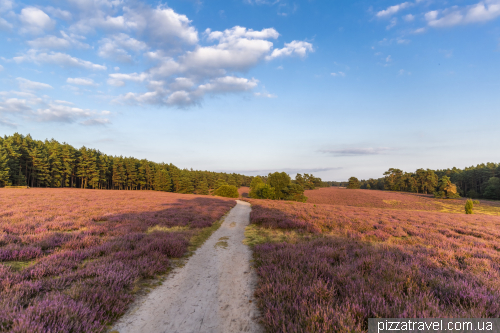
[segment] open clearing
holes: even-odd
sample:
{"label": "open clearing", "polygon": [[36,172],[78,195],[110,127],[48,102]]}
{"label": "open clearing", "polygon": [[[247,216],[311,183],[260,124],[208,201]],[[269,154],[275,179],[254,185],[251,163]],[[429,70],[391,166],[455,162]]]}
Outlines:
{"label": "open clearing", "polygon": [[185,266],[174,269],[161,286],[157,288],[131,307],[128,313],[118,321],[113,329],[121,333],[144,332],[183,332],[261,332],[257,322],[258,312],[253,299],[255,280],[253,271],[250,265],[251,251],[243,242],[245,228],[248,224],[251,210],[249,203],[238,201],[237,205],[232,209],[219,229],[190,257]]}

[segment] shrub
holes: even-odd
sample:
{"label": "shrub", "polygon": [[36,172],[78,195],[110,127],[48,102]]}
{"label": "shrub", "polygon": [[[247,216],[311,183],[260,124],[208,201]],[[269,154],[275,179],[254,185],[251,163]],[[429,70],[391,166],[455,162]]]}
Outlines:
{"label": "shrub", "polygon": [[469,199],[466,201],[465,208],[465,213],[468,214],[473,214],[473,200]]}
{"label": "shrub", "polygon": [[239,193],[237,188],[233,185],[222,185],[216,190],[215,190],[214,194],[218,196],[232,198],[237,198],[239,197]]}

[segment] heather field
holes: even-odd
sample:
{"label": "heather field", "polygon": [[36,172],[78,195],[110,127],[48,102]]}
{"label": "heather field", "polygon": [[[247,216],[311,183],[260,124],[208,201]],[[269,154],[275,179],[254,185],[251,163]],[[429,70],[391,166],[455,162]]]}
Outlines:
{"label": "heather field", "polygon": [[[325,198],[305,193],[313,201],[330,202],[334,196],[334,204],[319,204],[247,199],[252,204],[251,223],[246,232],[246,243],[253,245],[255,264],[259,278],[256,294],[266,330],[270,332],[363,332],[367,330],[367,319],[374,317],[390,318],[401,317],[487,317],[500,318],[500,217],[483,214],[470,215],[439,212],[439,205],[434,209],[419,209],[421,197],[383,192],[335,189],[331,191],[323,189],[315,193],[329,193]],[[384,200],[399,200],[402,204],[395,210],[392,205],[384,206]],[[431,207],[433,198],[423,199],[429,204],[424,206]]]}
{"label": "heather field", "polygon": [[214,223],[235,205],[235,201],[229,199],[146,191],[121,191],[58,189],[0,189],[0,332],[104,332],[108,324],[124,313],[134,296],[144,283],[168,271],[171,258],[181,258],[215,227]]}
{"label": "heather field", "polygon": [[[376,208],[406,210],[439,211],[457,213],[463,213],[464,209],[465,199],[452,200],[444,199],[436,199],[431,195],[420,194],[404,192],[395,192],[372,190],[351,190],[343,188],[331,187],[312,190],[306,190],[304,194],[308,198],[307,202],[315,204],[327,204],[341,206],[363,207]],[[475,206],[475,212],[479,214],[483,214],[500,216],[500,201],[480,200],[480,204]]]}

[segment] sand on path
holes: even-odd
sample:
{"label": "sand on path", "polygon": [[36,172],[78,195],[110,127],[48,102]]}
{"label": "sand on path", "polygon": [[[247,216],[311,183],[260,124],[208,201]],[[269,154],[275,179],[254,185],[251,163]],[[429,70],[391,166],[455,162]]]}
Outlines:
{"label": "sand on path", "polygon": [[250,266],[251,250],[243,243],[245,227],[249,224],[249,219],[251,208],[249,203],[237,200],[237,205],[229,212],[221,226],[188,260],[185,266],[174,269],[163,283],[140,301],[135,303],[131,308],[115,325],[112,330],[122,333],[149,332],[187,333],[196,332],[210,333],[245,332],[263,332],[257,320],[259,315],[253,296],[256,278],[253,270]]}

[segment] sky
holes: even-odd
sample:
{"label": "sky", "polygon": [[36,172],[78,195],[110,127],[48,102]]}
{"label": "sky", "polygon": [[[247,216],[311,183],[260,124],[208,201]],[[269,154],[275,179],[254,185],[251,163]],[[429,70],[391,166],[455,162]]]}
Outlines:
{"label": "sky", "polygon": [[469,1],[415,0],[410,1],[224,0],[129,1],[125,0],[66,0],[22,1],[0,0],[0,135],[10,135],[16,132],[42,140],[53,138],[79,148],[84,145],[112,155],[132,156],[192,169],[233,172],[254,175],[284,170],[294,178],[295,173],[311,173],[325,180],[343,181],[352,176],[364,179],[381,177],[391,167],[410,172],[420,168],[442,169],[455,166],[461,168],[486,162],[500,162],[500,0]]}

